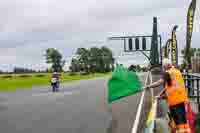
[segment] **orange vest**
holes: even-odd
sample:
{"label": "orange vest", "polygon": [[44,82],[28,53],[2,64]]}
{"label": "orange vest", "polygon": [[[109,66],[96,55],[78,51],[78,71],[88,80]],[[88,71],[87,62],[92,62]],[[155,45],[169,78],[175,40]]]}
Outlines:
{"label": "orange vest", "polygon": [[167,71],[170,75],[172,82],[171,86],[168,86],[167,83],[165,85],[166,93],[169,106],[177,105],[178,104],[183,102],[187,102],[188,101],[187,94],[185,87],[183,78],[181,72],[177,69],[173,67],[171,69]]}

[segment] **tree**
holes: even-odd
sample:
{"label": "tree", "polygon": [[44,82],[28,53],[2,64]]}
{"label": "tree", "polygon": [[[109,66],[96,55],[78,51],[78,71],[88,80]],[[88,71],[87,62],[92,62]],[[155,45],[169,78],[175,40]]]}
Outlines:
{"label": "tree", "polygon": [[186,52],[185,54],[186,49],[184,48],[185,49],[181,50],[181,54],[183,55],[183,63],[181,67],[183,69],[185,69],[187,66],[187,61],[188,63],[192,56],[193,57],[195,53],[196,52],[199,50],[195,48],[190,48],[189,51],[188,55],[186,57]]}
{"label": "tree", "polygon": [[74,58],[72,58],[71,64],[70,68],[72,72],[76,72],[80,71],[80,65],[78,60]]}
{"label": "tree", "polygon": [[100,49],[96,47],[92,47],[91,49],[90,47],[90,67],[92,72],[100,72],[100,68],[101,70],[100,66],[101,52],[101,50]]}
{"label": "tree", "polygon": [[104,46],[100,48],[94,47],[93,46],[90,50],[90,66],[98,72],[108,72],[112,70],[110,69],[114,67],[114,60],[112,52],[110,49]]}
{"label": "tree", "polygon": [[53,71],[61,72],[63,67],[65,63],[64,59],[63,61],[62,58],[62,54],[57,50],[53,48],[48,48],[46,51],[46,55],[45,53],[46,59],[46,63],[51,64],[52,64],[52,67]]}
{"label": "tree", "polygon": [[103,67],[106,72],[109,72],[111,70],[111,66],[114,67],[114,60],[112,52],[110,49],[104,46],[102,47],[101,48],[102,53],[101,51],[103,63]]}
{"label": "tree", "polygon": [[91,49],[82,48],[78,48],[76,54],[79,56],[75,59],[74,57],[72,60],[70,69],[73,71],[79,71],[81,70],[89,73],[92,72],[109,72],[111,70],[111,66],[113,69],[114,65],[114,60],[113,55],[111,50],[104,46],[100,48],[95,47],[89,48]]}
{"label": "tree", "polygon": [[89,51],[85,48],[78,48],[76,53],[79,57],[78,56],[78,60],[80,64],[81,69],[83,69],[83,71],[89,72],[89,67],[88,69],[89,65]]}
{"label": "tree", "polygon": [[136,72],[136,66],[135,65],[131,65],[128,69],[131,71]]}

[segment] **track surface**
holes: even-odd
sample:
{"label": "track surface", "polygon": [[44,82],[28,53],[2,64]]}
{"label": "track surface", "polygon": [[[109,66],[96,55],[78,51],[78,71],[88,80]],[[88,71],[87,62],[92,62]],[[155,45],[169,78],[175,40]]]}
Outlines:
{"label": "track surface", "polygon": [[[2,133],[130,133],[134,122],[137,109],[140,99],[141,93],[122,99],[109,106],[106,102],[107,96],[107,84],[108,78],[97,78],[95,79],[83,80],[70,83],[64,85],[60,88],[60,92],[56,93],[52,93],[50,87],[40,87],[34,88],[30,90],[21,90],[14,92],[0,92],[0,129]],[[145,74],[141,74],[141,80],[144,80]],[[141,122],[146,119],[144,115],[141,118]],[[144,109],[142,110],[146,110],[144,105]]]}

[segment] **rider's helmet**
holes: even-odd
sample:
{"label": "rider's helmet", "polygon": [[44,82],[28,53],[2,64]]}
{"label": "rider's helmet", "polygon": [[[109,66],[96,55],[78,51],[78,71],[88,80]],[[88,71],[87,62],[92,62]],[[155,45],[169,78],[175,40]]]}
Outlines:
{"label": "rider's helmet", "polygon": [[54,71],[56,72],[53,72],[52,77],[55,78],[59,79],[59,75],[60,76],[58,72]]}
{"label": "rider's helmet", "polygon": [[53,72],[53,75],[59,74],[57,72]]}

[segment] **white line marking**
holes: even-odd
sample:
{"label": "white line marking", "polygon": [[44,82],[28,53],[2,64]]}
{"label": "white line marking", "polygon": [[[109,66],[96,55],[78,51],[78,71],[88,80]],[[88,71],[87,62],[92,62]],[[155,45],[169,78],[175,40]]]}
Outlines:
{"label": "white line marking", "polygon": [[[153,103],[154,97],[154,93],[153,88],[150,88],[151,96],[152,99],[151,99]],[[152,78],[152,74],[151,71],[149,77],[150,75],[150,83],[154,82],[153,81]]]}
{"label": "white line marking", "polygon": [[49,95],[54,96],[60,96],[71,95],[75,92],[54,92],[56,93],[52,92],[46,92],[48,93],[44,93],[34,94],[31,96],[35,97],[40,96],[51,96]]}
{"label": "white line marking", "polygon": [[[137,133],[137,130],[139,123],[140,116],[143,102],[144,98],[145,90],[142,92],[142,96],[140,100],[139,106],[137,111],[136,118],[133,125],[132,132],[130,133]],[[145,86],[147,84],[150,72],[150,70],[147,75],[147,77],[145,81]]]}

